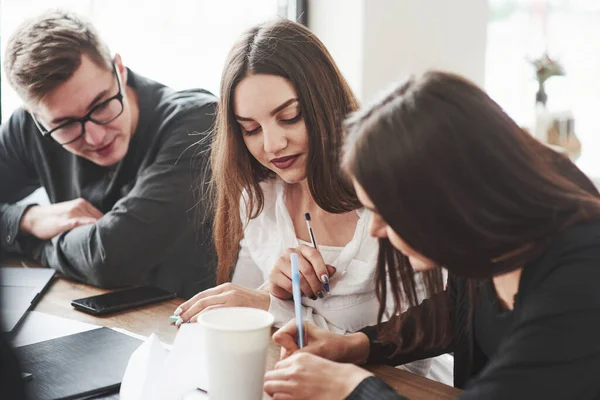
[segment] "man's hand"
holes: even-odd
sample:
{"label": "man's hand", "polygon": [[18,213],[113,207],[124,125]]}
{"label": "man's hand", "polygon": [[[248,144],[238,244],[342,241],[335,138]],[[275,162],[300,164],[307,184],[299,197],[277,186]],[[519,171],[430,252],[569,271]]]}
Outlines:
{"label": "man's hand", "polygon": [[68,231],[78,226],[96,223],[95,222],[104,215],[86,200],[81,198],[73,200],[44,206],[32,206],[24,214],[20,224],[20,230],[43,240],[50,239],[63,232]]}

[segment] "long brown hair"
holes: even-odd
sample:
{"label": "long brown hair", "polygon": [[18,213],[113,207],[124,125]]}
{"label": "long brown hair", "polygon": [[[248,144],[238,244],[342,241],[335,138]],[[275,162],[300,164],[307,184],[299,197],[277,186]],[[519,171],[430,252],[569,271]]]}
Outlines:
{"label": "long brown hair", "polygon": [[[418,252],[446,268],[452,274],[463,277],[473,284],[475,279],[486,278],[522,267],[540,255],[547,247],[552,237],[574,223],[600,217],[600,203],[597,190],[591,182],[571,161],[539,142],[521,128],[480,88],[461,77],[444,72],[429,72],[398,85],[378,101],[349,118],[346,125],[349,131],[343,165],[364,189],[382,217],[399,236]],[[409,261],[384,239],[381,243],[377,279],[377,292],[381,301],[379,321],[384,313],[387,290],[386,277],[388,273],[395,304],[394,315],[400,310],[400,286],[404,288],[410,305],[416,305],[414,281]],[[430,296],[442,290],[441,274],[436,271],[426,273],[426,285]],[[438,339],[447,338],[443,322]]]}
{"label": "long brown hair", "polygon": [[343,140],[342,122],[348,113],[358,108],[357,100],[325,47],[313,33],[302,25],[286,20],[277,20],[261,24],[247,31],[231,50],[226,61],[221,81],[221,94],[217,114],[217,125],[212,148],[211,163],[213,179],[211,187],[215,202],[214,239],[218,257],[217,279],[219,283],[230,280],[237,257],[244,224],[240,215],[240,200],[243,192],[248,220],[256,217],[262,211],[264,200],[260,182],[274,177],[274,173],[261,165],[249,152],[244,143],[241,130],[234,116],[233,99],[236,86],[245,77],[251,74],[264,74],[280,76],[291,82],[297,92],[300,108],[307,128],[309,143],[307,166],[307,178],[311,194],[320,208],[332,213],[344,213],[361,207],[352,186],[339,167],[340,153]]}

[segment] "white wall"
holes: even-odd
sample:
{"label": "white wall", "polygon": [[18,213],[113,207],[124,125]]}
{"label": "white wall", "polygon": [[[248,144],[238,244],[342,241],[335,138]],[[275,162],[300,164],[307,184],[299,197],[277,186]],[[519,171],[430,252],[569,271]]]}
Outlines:
{"label": "white wall", "polygon": [[364,0],[309,0],[308,17],[308,25],[326,46],[343,74],[348,81],[353,91],[358,94],[362,93],[363,59],[363,26],[365,10]]}
{"label": "white wall", "polygon": [[464,75],[483,87],[484,81],[486,36],[489,10],[488,0],[309,0],[309,27],[323,40],[361,100],[368,101],[393,82],[405,78],[412,73],[417,73],[433,68],[448,70]]}

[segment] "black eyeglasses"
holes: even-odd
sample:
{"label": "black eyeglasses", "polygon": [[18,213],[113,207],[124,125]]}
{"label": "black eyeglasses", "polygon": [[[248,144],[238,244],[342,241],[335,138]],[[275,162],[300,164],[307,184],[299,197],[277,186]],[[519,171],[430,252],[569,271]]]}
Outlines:
{"label": "black eyeglasses", "polygon": [[83,118],[71,119],[57,126],[50,130],[46,129],[36,118],[32,113],[34,122],[44,137],[48,138],[53,140],[62,146],[75,142],[85,135],[85,123],[90,121],[98,125],[105,125],[111,122],[121,115],[123,111],[123,97],[121,80],[115,65],[113,63],[113,68],[118,84],[118,93],[93,107]]}

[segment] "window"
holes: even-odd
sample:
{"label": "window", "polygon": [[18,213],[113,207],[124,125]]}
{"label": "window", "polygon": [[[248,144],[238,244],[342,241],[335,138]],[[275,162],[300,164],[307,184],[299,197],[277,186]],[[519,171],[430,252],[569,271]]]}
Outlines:
{"label": "window", "polygon": [[600,178],[600,80],[598,76],[600,69],[600,0],[490,0],[490,19],[488,30],[486,64],[486,90],[520,125],[532,128],[535,116],[535,95],[537,88],[533,66],[527,61],[538,57],[545,51],[564,66],[566,77],[554,77],[547,81],[548,107],[550,111],[572,110],[575,121],[575,132],[582,144],[581,154],[576,162],[583,171],[593,178]]}
{"label": "window", "polygon": [[[305,2],[293,0],[179,0],[173,1],[153,0],[2,0],[0,4],[0,49],[3,59],[6,41],[22,21],[38,14],[51,7],[60,7],[71,10],[85,16],[92,21],[113,53],[118,53],[122,56],[124,64],[138,73],[177,89],[202,87],[218,95],[220,77],[226,55],[233,43],[242,32],[252,25],[274,17],[278,14],[289,18],[302,20],[303,6]],[[3,120],[7,119],[14,110],[21,105],[21,101],[7,83],[2,70],[2,86],[0,96]]]}

